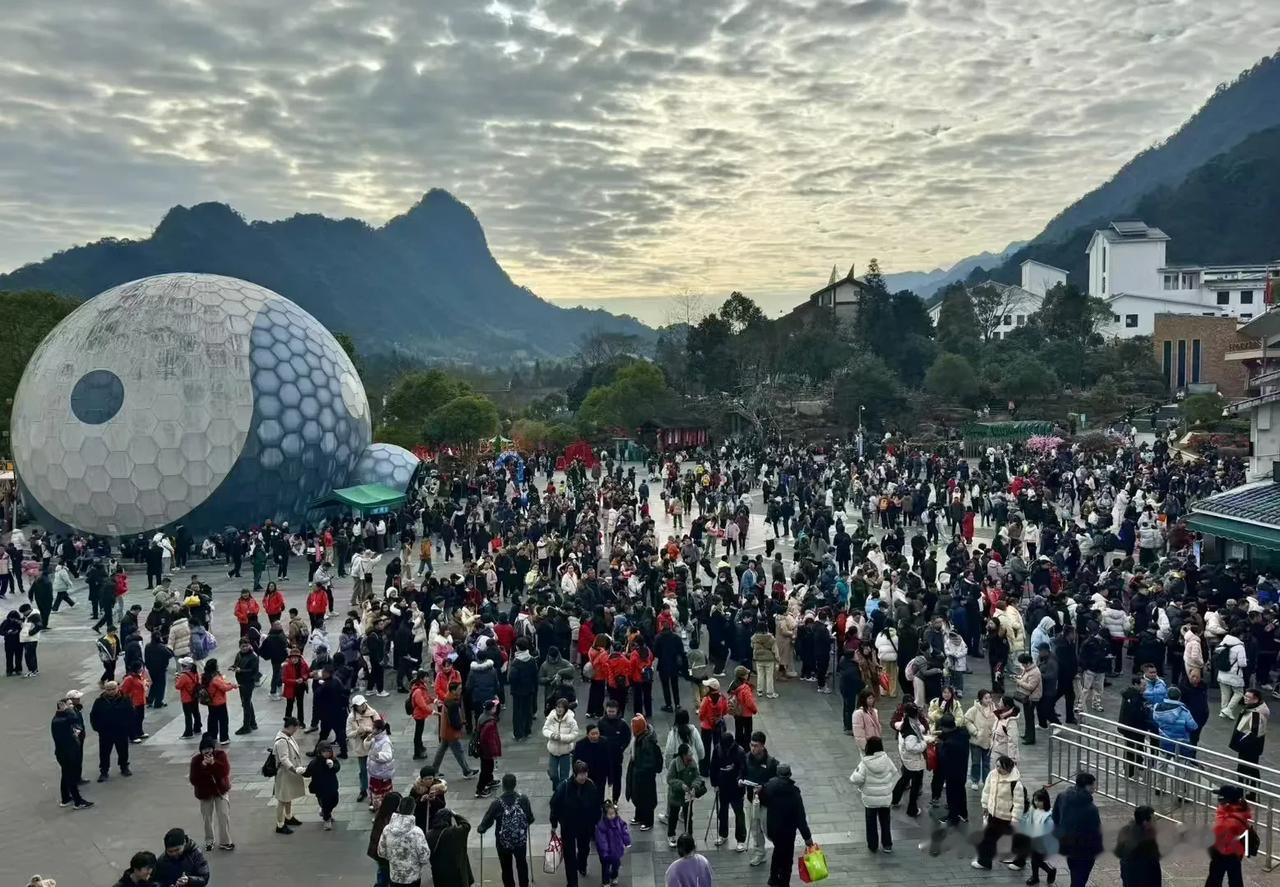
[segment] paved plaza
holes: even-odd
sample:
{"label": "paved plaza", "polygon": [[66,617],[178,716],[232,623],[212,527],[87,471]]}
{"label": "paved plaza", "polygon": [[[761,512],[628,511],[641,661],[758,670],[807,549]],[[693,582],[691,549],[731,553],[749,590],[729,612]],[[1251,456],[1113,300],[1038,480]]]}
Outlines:
{"label": "paved plaza", "polygon": [[[76,609],[57,612],[40,645],[41,673],[33,679],[6,678],[0,684],[0,734],[5,762],[0,778],[0,837],[8,883],[24,883],[33,872],[57,878],[62,887],[113,885],[136,849],[160,851],[163,832],[179,825],[200,841],[200,812],[187,780],[187,765],[197,740],[183,740],[181,709],[170,685],[167,709],[147,711],[148,740],[131,748],[133,776],[85,786],[85,795],[97,805],[84,812],[60,809],[49,728],[55,700],[70,689],[83,689],[88,711],[100,672],[82,583],[75,592]],[[915,821],[893,811],[894,855],[870,855],[864,846],[862,805],[847,778],[858,761],[853,739],[840,734],[840,695],[818,695],[810,683],[782,682],[778,700],[761,700],[755,726],[768,734],[771,753],[790,765],[803,792],[814,837],[826,849],[833,884],[976,885],[1024,883],[1026,875],[997,867],[992,873],[971,870],[972,849],[960,835],[935,858],[916,849],[928,832],[928,814]],[[262,730],[250,736],[234,736],[230,747],[234,852],[212,851],[213,884],[230,885],[373,884],[375,864],[365,855],[371,815],[357,800],[355,759],[341,773],[343,792],[336,831],[322,832],[313,797],[293,805],[304,825],[291,836],[275,835],[271,783],[259,771],[285,705],[268,699],[265,684],[254,697]],[[516,773],[539,821],[532,827],[536,883],[560,886],[564,874],[542,875],[540,855],[548,834],[546,815],[550,789],[543,741],[513,742],[504,713],[502,757],[496,771]],[[641,887],[659,884],[673,855],[661,826],[651,833],[632,832],[633,846],[622,866],[620,884]],[[243,580],[229,580],[218,566],[193,564],[174,584],[184,584],[194,571],[215,588],[213,630],[220,641],[219,661],[230,662],[237,633],[231,607]],[[1187,832],[1176,841],[1172,826],[1165,829],[1165,882],[1180,887],[1203,884],[1208,834]],[[749,868],[747,854],[703,844],[710,804],[705,798],[696,809],[696,838],[713,865],[717,884],[765,885],[769,867]],[[403,695],[369,701],[392,722],[397,760],[396,789],[407,787],[420,762],[412,762],[412,724],[403,713]],[[490,801],[473,799],[475,781],[463,780],[451,755],[442,765],[452,807],[476,825]],[[1021,769],[1028,784],[1037,786],[1047,778],[1046,739],[1023,749]],[[289,605],[302,608],[306,592],[305,564],[282,588]],[[491,834],[484,837],[483,885],[501,884]],[[1214,717],[1204,732],[1201,745],[1226,751],[1227,723]],[[1280,885],[1280,872],[1268,875],[1252,860],[1244,866],[1247,885]],[[1128,810],[1102,802],[1109,847]],[[1115,858],[1100,858],[1092,884],[1119,884]],[[987,684],[986,662],[973,658],[966,685],[971,691]],[[130,601],[150,605],[143,576],[133,575]],[[85,775],[96,777],[96,738],[88,736]],[[757,512],[747,552],[764,550]],[[481,844],[472,832],[472,865],[480,881]],[[659,739],[664,740],[672,716],[655,711]],[[1107,717],[1117,714],[1119,685],[1107,694]],[[599,884],[599,865],[593,854],[585,885]],[[652,506],[662,530],[668,529],[654,486]],[[977,795],[970,794],[971,829],[979,829]],[[230,694],[232,730],[240,725],[238,698]],[[340,603],[349,598],[345,579],[335,595]],[[1263,762],[1277,766],[1274,746]],[[298,734],[307,749],[315,736]],[[892,707],[887,703],[880,710],[886,721]]]}

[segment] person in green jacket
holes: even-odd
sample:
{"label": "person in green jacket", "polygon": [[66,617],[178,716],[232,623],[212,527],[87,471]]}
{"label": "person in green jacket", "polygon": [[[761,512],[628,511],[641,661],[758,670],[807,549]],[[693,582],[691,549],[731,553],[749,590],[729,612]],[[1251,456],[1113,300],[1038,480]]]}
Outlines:
{"label": "person in green jacket", "polygon": [[706,785],[702,778],[692,750],[687,744],[680,744],[667,772],[667,821],[668,845],[672,847],[676,846],[676,827],[682,811],[688,810],[686,821],[686,834],[692,831],[692,805],[695,799],[706,793]]}
{"label": "person in green jacket", "polygon": [[263,588],[262,578],[267,566],[267,557],[266,544],[261,540],[257,540],[254,545],[254,549],[251,557],[251,561],[254,578],[254,591],[259,591]]}

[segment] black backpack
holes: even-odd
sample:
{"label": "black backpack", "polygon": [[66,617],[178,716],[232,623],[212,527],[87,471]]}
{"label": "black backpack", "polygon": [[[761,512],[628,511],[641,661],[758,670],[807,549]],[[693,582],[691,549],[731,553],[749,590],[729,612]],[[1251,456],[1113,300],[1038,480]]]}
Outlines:
{"label": "black backpack", "polygon": [[269,778],[273,778],[277,775],[278,769],[278,762],[274,750],[270,750],[262,766],[261,771],[263,777]]}
{"label": "black backpack", "polygon": [[1215,650],[1213,654],[1212,661],[1214,669],[1220,672],[1231,672],[1231,647],[1221,643]]}
{"label": "black backpack", "polygon": [[522,847],[527,843],[528,835],[528,820],[521,802],[521,796],[517,795],[514,803],[508,805],[505,800],[499,799],[502,809],[502,813],[496,833],[496,844],[500,849],[511,851]]}

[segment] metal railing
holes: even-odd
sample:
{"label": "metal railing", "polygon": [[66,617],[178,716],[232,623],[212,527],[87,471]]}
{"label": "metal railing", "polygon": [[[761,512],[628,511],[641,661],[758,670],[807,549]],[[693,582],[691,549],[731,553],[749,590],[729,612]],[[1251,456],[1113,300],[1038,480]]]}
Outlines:
{"label": "metal railing", "polygon": [[1049,731],[1048,762],[1048,784],[1073,781],[1077,772],[1088,771],[1097,778],[1095,794],[1132,807],[1151,806],[1159,817],[1181,825],[1212,828],[1217,804],[1216,790],[1223,785],[1240,786],[1249,798],[1261,847],[1258,855],[1268,873],[1280,865],[1280,771],[1260,764],[1251,766],[1259,773],[1255,779],[1239,773],[1240,761],[1234,756],[1177,742],[1175,752],[1164,752],[1160,735],[1137,730],[1091,714],[1078,712],[1076,725],[1056,724]]}

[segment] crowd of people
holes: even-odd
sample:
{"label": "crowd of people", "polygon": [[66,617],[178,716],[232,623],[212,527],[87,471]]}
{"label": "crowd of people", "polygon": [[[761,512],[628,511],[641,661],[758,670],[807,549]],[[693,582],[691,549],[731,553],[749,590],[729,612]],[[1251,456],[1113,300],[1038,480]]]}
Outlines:
{"label": "crowd of people", "polygon": [[[396,513],[293,531],[270,523],[204,540],[199,549],[237,577],[248,559],[253,577],[232,605],[239,632],[224,676],[211,626],[213,590],[195,574],[180,588],[168,572],[188,570],[188,537],[138,539],[131,554],[149,562],[147,606],[97,540],[36,541],[7,558],[29,576],[31,600],[0,627],[22,653],[50,620],[33,594],[50,595],[62,570],[86,575],[104,670],[88,725],[98,736],[100,781],[130,773],[129,747],[145,741],[147,709],[164,707],[171,665],[193,754],[190,779],[204,819],[204,848],[231,850],[228,694],[239,694],[242,736],[258,731],[253,695],[261,682],[287,708],[262,774],[273,779],[279,835],[300,827],[292,802],[314,794],[326,829],[339,802],[339,769],[356,757],[359,801],[374,819],[369,851],[382,884],[469,883],[468,821],[448,805],[447,756],[490,806],[477,831],[494,833],[505,887],[528,884],[529,828],[536,814],[511,774],[497,775],[505,741],[545,740],[552,797],[546,816],[570,887],[585,873],[594,847],[605,884],[615,880],[635,829],[664,828],[677,857],[667,883],[703,887],[712,873],[693,842],[693,809],[707,795],[719,846],[732,842],[756,866],[769,861],[769,885],[789,885],[799,847],[814,843],[792,765],[774,758],[754,720],[783,692],[840,693],[840,727],[861,753],[851,781],[862,794],[869,852],[893,852],[890,810],[905,803],[907,816],[937,811],[925,850],[935,853],[972,818],[984,817],[974,868],[992,869],[1001,837],[1017,835],[1005,865],[1054,878],[1050,859],[1061,854],[1082,887],[1103,843],[1092,839],[1092,774],[1054,796],[1022,787],[1018,752],[1048,726],[1088,713],[1112,716],[1144,748],[1148,732],[1163,741],[1158,754],[1192,759],[1208,719],[1213,686],[1239,762],[1239,783],[1221,787],[1220,821],[1249,820],[1248,792],[1258,786],[1279,644],[1276,582],[1237,563],[1212,563],[1182,520],[1196,499],[1241,481],[1239,463],[1183,461],[1162,441],[1100,452],[1003,446],[966,460],[952,445],[921,453],[888,440],[879,446],[733,448],[644,464],[575,464],[558,484],[548,456],[529,460],[526,478],[504,463],[461,473]],[[77,692],[59,700],[53,730],[64,804],[82,809],[80,765],[86,732]],[[1159,863],[1149,812],[1140,807],[1119,846],[1122,873]],[[1245,847],[1224,839],[1213,846],[1210,879],[1238,878]],[[1104,686],[1129,680],[1117,711],[1107,711]],[[397,749],[392,723],[412,721],[412,748]],[[302,607],[289,606],[282,591],[296,581],[308,590]],[[305,559],[308,579],[288,576],[292,558]],[[396,691],[404,713],[380,702]],[[657,508],[676,532],[658,532]]]}

